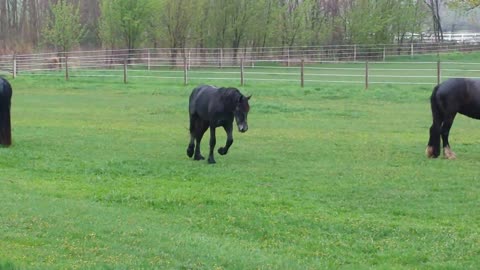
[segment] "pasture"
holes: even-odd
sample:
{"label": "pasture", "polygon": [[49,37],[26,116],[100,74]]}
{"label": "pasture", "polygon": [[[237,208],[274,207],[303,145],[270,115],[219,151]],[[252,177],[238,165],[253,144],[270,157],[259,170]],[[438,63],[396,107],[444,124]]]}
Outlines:
{"label": "pasture", "polygon": [[[67,82],[57,77],[21,76],[13,81],[13,147],[0,149],[0,269],[388,269],[474,269],[480,264],[480,181],[478,171],[480,156],[480,122],[459,115],[449,137],[458,160],[427,159],[424,154],[431,122],[429,99],[433,85],[375,85],[366,90],[360,85],[309,84],[303,89],[296,84],[261,82],[239,87],[244,94],[252,94],[248,133],[234,132],[234,142],[227,156],[216,156],[217,164],[209,166],[206,161],[194,162],[185,155],[188,142],[188,96],[194,86],[136,78],[125,84],[114,78],[75,78]],[[224,145],[225,135],[217,131],[217,146]],[[238,86],[238,82],[207,81],[219,85]],[[208,141],[208,133],[202,145],[206,155]]]}

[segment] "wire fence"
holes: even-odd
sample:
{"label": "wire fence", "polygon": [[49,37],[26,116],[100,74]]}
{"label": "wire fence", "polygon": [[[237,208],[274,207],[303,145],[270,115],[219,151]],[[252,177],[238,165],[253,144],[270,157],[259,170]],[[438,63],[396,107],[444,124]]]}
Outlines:
{"label": "wire fence", "polygon": [[366,88],[371,84],[407,84],[432,85],[450,77],[477,77],[480,70],[480,63],[452,62],[443,62],[386,61],[394,56],[408,59],[418,55],[474,51],[480,50],[480,45],[473,44],[441,43],[413,43],[406,45],[383,45],[361,46],[357,45],[283,48],[252,48],[239,50],[231,49],[158,49],[81,51],[67,53],[49,53],[8,55],[0,56],[0,74],[9,74],[13,77],[25,75],[36,76],[81,77],[101,77],[122,80],[126,82],[133,79],[149,79],[166,80],[181,83],[206,83],[219,82],[244,84],[258,82],[305,85],[324,83],[364,84]]}

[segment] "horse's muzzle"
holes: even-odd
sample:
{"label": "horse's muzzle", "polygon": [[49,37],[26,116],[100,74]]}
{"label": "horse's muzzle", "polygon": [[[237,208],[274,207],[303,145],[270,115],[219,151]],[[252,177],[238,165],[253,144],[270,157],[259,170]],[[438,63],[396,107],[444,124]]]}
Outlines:
{"label": "horse's muzzle", "polygon": [[243,133],[247,131],[248,129],[248,125],[244,124],[242,125],[238,125],[238,128],[241,133]]}

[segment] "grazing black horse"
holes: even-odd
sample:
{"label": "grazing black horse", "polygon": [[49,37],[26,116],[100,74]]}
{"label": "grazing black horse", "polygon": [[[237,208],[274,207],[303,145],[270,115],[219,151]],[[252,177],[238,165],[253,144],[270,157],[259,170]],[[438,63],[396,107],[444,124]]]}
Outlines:
{"label": "grazing black horse", "polygon": [[438,85],[434,88],[431,97],[431,107],[433,119],[433,123],[430,129],[430,136],[426,152],[427,157],[437,158],[440,154],[440,139],[443,139],[443,152],[446,159],[456,159],[455,153],[451,150],[448,139],[450,129],[457,113],[476,119],[480,119],[480,80],[463,78],[455,78],[449,79]]}
{"label": "grazing black horse", "polygon": [[10,83],[5,79],[0,77],[0,146],[4,146],[6,147],[10,146],[12,142],[11,133],[10,108],[11,104],[12,90]]}
{"label": "grazing black horse", "polygon": [[216,143],[215,129],[221,126],[225,129],[227,136],[226,145],[218,149],[219,155],[226,155],[233,142],[233,138],[232,134],[233,128],[233,119],[235,118],[239,131],[243,133],[248,130],[247,117],[250,108],[248,102],[250,97],[243,96],[237,88],[218,88],[211,86],[203,85],[192,90],[189,101],[190,128],[190,142],[187,149],[187,155],[195,160],[202,160],[205,158],[201,155],[200,148],[200,144],[205,131],[210,127],[210,148],[208,160],[210,164],[215,163],[214,155],[213,151]]}

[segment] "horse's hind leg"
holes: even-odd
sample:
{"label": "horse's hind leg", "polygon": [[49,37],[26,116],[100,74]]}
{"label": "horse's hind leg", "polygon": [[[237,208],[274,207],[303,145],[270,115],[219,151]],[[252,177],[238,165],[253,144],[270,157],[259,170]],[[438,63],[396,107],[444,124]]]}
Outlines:
{"label": "horse's hind leg", "polygon": [[7,110],[1,111],[0,112],[0,146],[8,147],[10,146],[12,142],[11,135],[11,131],[10,112],[8,107]]}
{"label": "horse's hind leg", "polygon": [[430,134],[426,152],[427,157],[432,158],[436,158],[440,155],[440,151],[441,129],[444,119],[444,115],[442,111],[441,106],[439,106],[439,101],[437,97],[437,91],[439,86],[436,86],[433,91],[432,95],[430,99],[432,116],[433,122],[430,128]]}
{"label": "horse's hind leg", "polygon": [[187,155],[189,158],[193,157],[195,144],[194,143],[194,138],[193,134],[190,134],[190,140],[189,144],[187,148]]}
{"label": "horse's hind leg", "polygon": [[445,119],[441,128],[441,134],[443,142],[444,157],[448,159],[454,159],[456,158],[456,154],[451,150],[448,139],[449,135],[449,132],[453,123],[455,116],[455,114],[454,114],[445,118]]}
{"label": "horse's hind leg", "polygon": [[5,84],[0,77],[0,146],[6,147],[10,146],[12,142],[11,133],[11,121],[10,117],[11,97],[11,88],[9,84]]}
{"label": "horse's hind leg", "polygon": [[215,126],[212,124],[210,127],[210,142],[209,147],[210,145],[208,161],[209,164],[213,164],[217,162],[215,161],[214,156],[214,150],[216,143],[216,137],[215,130]]}
{"label": "horse's hind leg", "polygon": [[428,158],[437,158],[440,154],[440,142],[441,124],[438,120],[434,120],[432,125],[430,128],[430,135],[429,140],[426,151],[426,154]]}
{"label": "horse's hind leg", "polygon": [[196,141],[194,155],[194,160],[201,160],[205,159],[201,154],[200,148],[201,142],[202,139],[205,132],[208,128],[208,122],[198,119],[195,123],[195,132],[194,136]]}
{"label": "horse's hind leg", "polygon": [[187,150],[187,156],[191,158],[192,157],[193,157],[195,145],[194,143],[195,139],[195,119],[193,115],[190,115],[190,129],[189,127],[190,135],[190,141]]}

